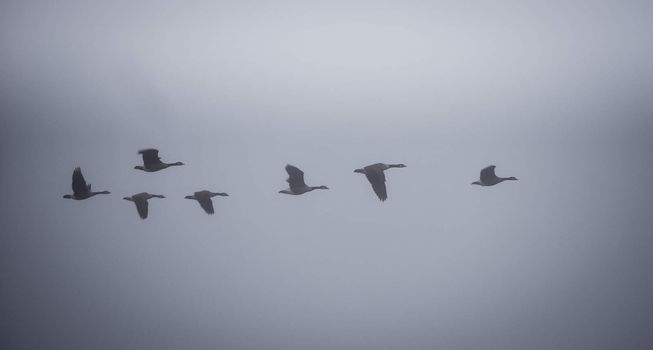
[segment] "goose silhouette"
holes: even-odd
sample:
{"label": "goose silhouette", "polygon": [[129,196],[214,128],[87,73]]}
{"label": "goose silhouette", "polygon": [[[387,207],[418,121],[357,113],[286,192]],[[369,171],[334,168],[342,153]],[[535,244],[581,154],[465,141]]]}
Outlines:
{"label": "goose silhouette", "polygon": [[211,198],[217,196],[230,196],[226,193],[216,193],[205,190],[201,190],[203,191],[194,192],[194,194],[192,195],[185,196],[185,199],[197,200],[200,205],[206,213],[211,215],[214,214],[214,210],[213,203]]}
{"label": "goose silhouette", "polygon": [[285,168],[289,176],[287,180],[290,188],[283,190],[279,191],[279,193],[294,195],[300,195],[312,191],[316,189],[328,189],[328,186],[307,186],[304,180],[304,174],[301,170],[294,166],[287,164]]}
{"label": "goose silhouette", "polygon": [[387,198],[387,191],[385,181],[386,181],[384,171],[391,168],[403,168],[407,166],[403,164],[396,164],[374,163],[376,164],[369,165],[359,169],[353,171],[357,173],[365,174],[373,189],[377,196],[381,201],[385,201]]}
{"label": "goose silhouette", "polygon": [[156,149],[152,148],[148,149],[141,150],[137,153],[142,155],[143,165],[138,165],[133,168],[147,172],[154,172],[162,170],[172,166],[180,166],[185,164],[181,162],[169,163],[164,163],[158,155],[159,151]]}
{"label": "goose silhouette", "polygon": [[497,184],[507,180],[512,180],[514,181],[518,179],[514,177],[507,177],[505,178],[496,176],[495,171],[496,166],[491,165],[481,170],[480,175],[480,180],[472,183],[473,185],[488,186],[493,186]]}
{"label": "goose silhouette", "polygon": [[94,196],[100,194],[110,194],[110,191],[105,191],[93,192],[91,189],[91,184],[87,184],[82,174],[80,167],[76,167],[73,172],[72,177],[72,184],[73,194],[67,194],[63,196],[63,198],[70,199],[79,200],[83,200]]}
{"label": "goose silhouette", "polygon": [[165,196],[161,195],[154,194],[150,194],[146,192],[142,192],[134,195],[130,197],[124,197],[123,199],[130,201],[135,203],[137,211],[141,219],[146,219],[148,216],[148,200],[152,198],[165,198]]}

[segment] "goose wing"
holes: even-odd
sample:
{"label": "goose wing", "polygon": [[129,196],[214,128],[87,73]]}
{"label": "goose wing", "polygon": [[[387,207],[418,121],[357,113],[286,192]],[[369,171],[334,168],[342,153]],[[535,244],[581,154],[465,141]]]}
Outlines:
{"label": "goose wing", "polygon": [[142,155],[144,165],[147,167],[150,165],[158,164],[162,163],[158,154],[159,151],[156,149],[143,149],[137,153]]}
{"label": "goose wing", "polygon": [[289,184],[291,190],[295,188],[302,188],[306,187],[306,185],[304,181],[304,175],[303,171],[302,171],[296,167],[291,165],[287,165],[285,169],[289,175],[289,179],[288,177],[287,181]]}
{"label": "goose wing", "polygon": [[72,179],[72,188],[74,193],[77,194],[83,194],[88,192],[89,191],[89,187],[86,182],[82,174],[81,169],[80,167],[76,167],[73,172]]}
{"label": "goose wing", "polygon": [[212,201],[208,196],[200,196],[196,198],[200,205],[204,210],[207,214],[214,214],[214,209]]}
{"label": "goose wing", "polygon": [[487,182],[491,180],[496,178],[495,171],[495,167],[496,166],[492,165],[481,170],[480,174],[480,178],[481,182]]}
{"label": "goose wing", "polygon": [[387,192],[385,182],[385,176],[383,171],[370,168],[371,169],[366,169],[366,176],[376,194],[381,201],[385,201],[387,198]]}
{"label": "goose wing", "polygon": [[133,197],[139,216],[143,219],[147,218],[148,214],[148,207],[149,205],[147,200],[142,197],[133,196],[135,197]]}

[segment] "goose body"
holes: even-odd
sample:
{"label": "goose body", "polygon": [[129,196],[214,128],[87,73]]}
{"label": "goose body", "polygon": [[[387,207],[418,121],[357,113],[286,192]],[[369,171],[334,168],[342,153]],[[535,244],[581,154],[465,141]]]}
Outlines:
{"label": "goose body", "polygon": [[211,197],[220,196],[228,196],[228,193],[216,193],[205,190],[194,192],[194,195],[189,195],[184,198],[188,199],[197,200],[200,205],[204,210],[208,214],[214,214],[214,209]]}
{"label": "goose body", "polygon": [[76,167],[73,172],[72,177],[72,184],[73,194],[68,194],[63,196],[63,198],[78,200],[83,200],[94,196],[100,194],[110,194],[110,191],[105,191],[93,192],[91,189],[91,184],[87,184],[82,174],[80,167]]}
{"label": "goose body", "polygon": [[148,215],[148,200],[152,198],[166,198],[162,195],[150,194],[146,192],[142,192],[134,195],[130,197],[124,197],[123,199],[130,201],[135,203],[138,213],[141,219],[146,219]]}
{"label": "goose body", "polygon": [[288,189],[279,191],[279,193],[294,195],[300,195],[312,191],[316,189],[328,189],[328,186],[307,186],[304,180],[304,174],[301,170],[294,166],[290,165],[286,165],[285,169],[289,176],[287,180],[289,187]]}
{"label": "goose body", "polygon": [[139,165],[134,167],[135,169],[142,170],[146,172],[154,172],[165,169],[172,166],[180,166],[185,164],[181,162],[169,163],[164,163],[158,155],[159,151],[156,149],[145,149],[140,151],[137,153],[142,155],[143,165]]}
{"label": "goose body", "polygon": [[396,164],[374,163],[376,164],[369,165],[359,169],[353,171],[357,173],[365,174],[373,189],[378,198],[382,201],[385,201],[387,198],[387,191],[386,187],[385,182],[386,181],[384,171],[391,168],[402,168],[407,166],[403,164]]}
{"label": "goose body", "polygon": [[509,180],[518,180],[514,177],[507,177],[505,178],[496,176],[495,171],[496,166],[492,165],[481,170],[480,175],[480,180],[472,183],[473,185],[488,186],[493,186],[504,181]]}

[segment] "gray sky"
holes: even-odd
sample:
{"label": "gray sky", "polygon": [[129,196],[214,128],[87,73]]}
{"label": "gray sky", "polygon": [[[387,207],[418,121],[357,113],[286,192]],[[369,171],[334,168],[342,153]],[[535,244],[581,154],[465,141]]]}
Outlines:
{"label": "gray sky", "polygon": [[[648,349],[653,348],[653,229],[653,163],[651,156],[653,129],[653,3],[645,1],[576,2],[476,1],[351,2],[157,1],[4,1],[0,7],[0,189],[0,341],[5,349]],[[404,163],[409,167],[387,171],[389,201],[378,202],[365,178],[352,170],[375,162]],[[284,167],[288,162],[305,170],[307,183],[331,188],[291,197],[276,193],[286,187]],[[113,193],[83,201],[64,200],[74,166],[80,166],[94,189]],[[164,161],[187,163],[155,174],[132,169],[140,162],[137,149],[156,146]],[[216,215],[209,216],[184,196],[202,188],[231,194],[215,200]],[[488,188],[471,186],[481,168],[496,163],[499,176],[516,176],[520,180]],[[150,201],[150,217],[142,222],[133,205],[120,198],[142,191],[165,194],[168,198]]]}

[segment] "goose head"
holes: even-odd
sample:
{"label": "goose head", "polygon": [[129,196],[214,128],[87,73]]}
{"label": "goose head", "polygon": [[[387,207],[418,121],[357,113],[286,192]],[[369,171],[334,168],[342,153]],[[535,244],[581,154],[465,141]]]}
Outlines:
{"label": "goose head", "polygon": [[213,193],[214,196],[230,196],[226,193]]}
{"label": "goose head", "polygon": [[389,166],[389,167],[402,168],[406,167],[406,165],[404,164],[392,164],[390,165]]}
{"label": "goose head", "polygon": [[68,194],[67,194],[63,196],[63,198],[68,199],[73,199],[72,195]]}
{"label": "goose head", "polygon": [[519,180],[515,177],[507,177],[509,178],[504,178],[504,180]]}
{"label": "goose head", "polygon": [[131,197],[123,197],[124,200],[133,201],[133,198]]}
{"label": "goose head", "polygon": [[138,165],[133,167],[135,168],[133,169],[141,170],[145,171],[145,170],[144,166]]}
{"label": "goose head", "polygon": [[180,166],[185,164],[182,162],[177,162],[169,164],[171,166]]}
{"label": "goose head", "polygon": [[183,198],[187,199],[191,199],[191,200],[196,198],[192,195],[188,195]]}
{"label": "goose head", "polygon": [[324,189],[322,190],[330,189],[326,186],[323,185],[319,186],[313,187],[313,189]]}
{"label": "goose head", "polygon": [[476,182],[472,182],[471,185],[482,185],[480,181],[474,181]]}
{"label": "goose head", "polygon": [[361,168],[359,169],[355,169],[354,172],[357,173],[365,174],[366,173],[365,169]]}

